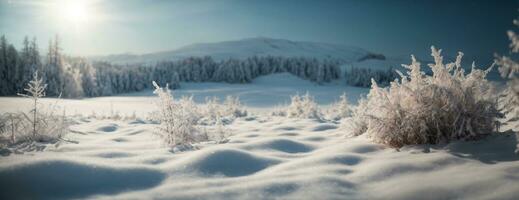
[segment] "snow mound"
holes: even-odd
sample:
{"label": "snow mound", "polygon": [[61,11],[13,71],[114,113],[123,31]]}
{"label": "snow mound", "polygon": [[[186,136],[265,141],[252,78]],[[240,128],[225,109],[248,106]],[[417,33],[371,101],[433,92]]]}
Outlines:
{"label": "snow mound", "polygon": [[0,192],[0,199],[39,199],[84,198],[92,195],[107,194],[115,194],[123,191],[144,189],[153,187],[161,183],[165,176],[165,174],[159,171],[145,168],[117,168],[86,164],[63,160],[47,160],[16,166],[4,167],[0,168],[0,188],[10,188]]}
{"label": "snow mound", "polygon": [[290,132],[287,132],[279,134],[279,136],[298,136],[299,134],[298,133]]}
{"label": "snow mound", "polygon": [[456,142],[448,144],[446,149],[456,156],[464,158],[470,158],[478,160],[483,163],[490,164],[495,164],[501,162],[519,161],[519,146],[517,136],[518,135],[510,131],[506,133],[487,136],[484,140],[461,142]]}
{"label": "snow mound", "polygon": [[96,154],[95,156],[103,158],[121,158],[134,156],[135,155],[124,152],[104,152],[102,153]]}
{"label": "snow mound", "polygon": [[312,137],[303,138],[303,140],[309,141],[318,142],[326,140],[326,139],[325,137],[317,136],[310,136]]}
{"label": "snow mound", "polygon": [[349,151],[352,152],[361,154],[368,153],[376,152],[382,149],[381,148],[379,145],[369,144],[356,144],[358,145],[353,145],[348,148],[350,148]]}
{"label": "snow mound", "polygon": [[287,139],[273,139],[269,140],[261,141],[259,142],[251,145],[245,148],[252,149],[273,150],[279,151],[287,153],[305,153],[314,150],[314,148],[309,145],[304,144],[302,143]]}
{"label": "snow mound", "polygon": [[125,142],[130,141],[128,139],[124,138],[116,138],[112,139],[113,141],[118,142]]}
{"label": "snow mound", "polygon": [[280,126],[273,128],[273,130],[280,131],[290,131],[297,130],[298,128],[291,126]]}
{"label": "snow mound", "polygon": [[333,129],[337,129],[338,127],[336,125],[332,124],[320,124],[316,126],[311,129],[311,131],[324,131]]}
{"label": "snow mound", "polygon": [[337,163],[347,165],[356,165],[362,161],[363,160],[361,157],[354,155],[341,155],[337,156],[330,160],[334,163]]}
{"label": "snow mound", "polygon": [[115,132],[117,130],[118,126],[115,124],[109,124],[111,125],[102,126],[97,129],[97,131],[102,132]]}
{"label": "snow mound", "polygon": [[185,168],[189,170],[193,170],[196,172],[206,176],[219,176],[234,177],[245,176],[253,174],[279,162],[278,160],[255,155],[254,154],[236,149],[219,149],[215,150],[199,152],[197,155],[190,158]]}

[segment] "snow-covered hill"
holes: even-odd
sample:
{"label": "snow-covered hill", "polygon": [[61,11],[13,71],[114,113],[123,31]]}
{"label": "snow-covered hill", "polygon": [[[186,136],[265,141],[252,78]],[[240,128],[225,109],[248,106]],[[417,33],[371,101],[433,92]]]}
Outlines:
{"label": "snow-covered hill", "polygon": [[232,58],[245,58],[253,56],[265,56],[270,55],[274,56],[295,57],[309,57],[321,59],[328,58],[340,59],[345,62],[353,62],[363,58],[372,58],[380,56],[358,47],[343,45],[322,43],[312,42],[294,41],[283,39],[276,39],[261,37],[232,41],[228,41],[212,43],[202,43],[189,45],[175,50],[152,53],[144,54],[122,54],[103,56],[92,57],[91,60],[106,61],[116,63],[143,63],[170,60],[176,60],[193,56],[197,57],[210,56],[217,60]]}

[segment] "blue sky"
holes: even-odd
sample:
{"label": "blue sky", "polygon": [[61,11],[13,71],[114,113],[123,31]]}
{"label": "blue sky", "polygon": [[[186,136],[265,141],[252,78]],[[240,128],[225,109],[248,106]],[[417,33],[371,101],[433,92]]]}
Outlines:
{"label": "blue sky", "polygon": [[55,34],[60,34],[65,52],[74,55],[90,55],[111,54],[128,52],[141,53],[169,50],[193,43],[232,40],[259,36],[295,40],[346,44],[389,55],[407,55],[413,53],[419,55],[427,55],[431,44],[443,49],[450,54],[462,50],[469,56],[485,61],[491,59],[494,52],[507,52],[507,43],[506,30],[513,29],[512,20],[518,16],[519,1],[470,1],[450,0],[425,1],[400,0],[384,1],[380,0],[322,1],[298,0],[259,1],[247,0],[194,0],[188,1],[146,0],[87,0],[82,3],[87,20],[81,21],[69,19],[76,14],[63,12],[63,1],[55,0],[0,0],[0,34],[5,34],[12,43],[20,44],[25,35],[38,37],[41,49],[46,48],[48,39]]}

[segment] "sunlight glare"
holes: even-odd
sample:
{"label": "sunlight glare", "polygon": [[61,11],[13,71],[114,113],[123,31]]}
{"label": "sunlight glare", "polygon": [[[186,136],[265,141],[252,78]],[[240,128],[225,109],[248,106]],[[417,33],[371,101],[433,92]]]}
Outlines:
{"label": "sunlight glare", "polygon": [[60,7],[60,15],[66,20],[73,23],[75,25],[80,25],[89,21],[90,15],[88,4],[84,1],[80,0],[70,0],[66,1],[62,1],[62,5]]}

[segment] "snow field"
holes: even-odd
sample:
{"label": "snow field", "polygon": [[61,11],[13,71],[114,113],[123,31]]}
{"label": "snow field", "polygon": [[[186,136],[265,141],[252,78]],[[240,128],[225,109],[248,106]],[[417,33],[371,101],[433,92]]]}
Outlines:
{"label": "snow field", "polygon": [[[308,90],[320,105],[335,101],[345,91],[353,104],[361,93],[365,93],[365,89],[346,88],[332,85],[316,86],[287,74],[277,74],[260,79],[254,84],[246,85],[190,84],[180,90],[174,91],[176,97],[188,94],[199,96],[224,96],[237,94],[250,112],[249,116],[237,119],[226,127],[232,134],[224,144],[211,141],[194,144],[194,150],[172,149],[163,144],[155,132],[158,125],[144,119],[148,112],[155,110],[153,103],[156,98],[145,93],[78,100],[62,100],[61,104],[73,121],[70,132],[63,140],[53,145],[42,146],[43,150],[12,154],[0,158],[0,187],[7,189],[0,191],[0,199],[68,199],[72,198],[87,199],[514,199],[519,193],[519,157],[517,153],[517,133],[505,130],[517,127],[517,121],[509,121],[502,129],[506,132],[488,136],[482,140],[469,142],[457,141],[444,145],[412,145],[396,149],[374,143],[364,135],[346,138],[347,132],[339,122],[271,116],[270,111],[296,93],[303,94]],[[23,98],[3,98],[0,104],[2,112],[15,111],[27,107]],[[125,117],[116,120],[88,117],[93,112],[110,117],[114,112],[124,116],[135,114],[137,118]],[[49,104],[56,99],[42,99]],[[204,126],[209,130],[214,130],[215,126]],[[254,99],[265,104],[254,104]]]}
{"label": "snow field", "polygon": [[197,144],[198,150],[175,152],[161,144],[153,133],[155,124],[139,121],[123,121],[84,119],[70,128],[74,131],[65,138],[79,143],[62,142],[55,146],[50,146],[43,152],[32,152],[4,157],[0,159],[0,186],[14,189],[3,191],[0,196],[3,200],[20,197],[44,199],[67,198],[134,199],[146,198],[163,199],[336,199],[385,199],[389,197],[396,199],[436,198],[447,199],[513,199],[519,191],[517,183],[519,168],[518,156],[514,153],[517,143],[517,136],[512,132],[490,136],[482,141],[466,142],[454,142],[445,146],[408,146],[398,150],[375,144],[364,137],[346,138],[338,124],[308,119],[294,119],[281,117],[257,116],[254,120],[239,118],[230,126],[234,133],[227,143],[219,144],[212,142]]}

